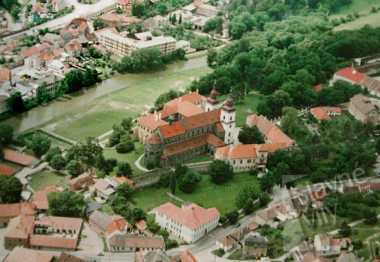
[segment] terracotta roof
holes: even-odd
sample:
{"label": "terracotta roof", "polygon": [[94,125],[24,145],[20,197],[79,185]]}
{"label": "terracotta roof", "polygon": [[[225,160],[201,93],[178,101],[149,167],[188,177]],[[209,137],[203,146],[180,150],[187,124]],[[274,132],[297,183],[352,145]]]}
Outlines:
{"label": "terracotta roof", "polygon": [[315,107],[310,109],[310,112],[316,119],[321,120],[330,120],[332,115],[340,115],[341,113],[341,108],[337,107]]}
{"label": "terracotta roof", "polygon": [[196,262],[198,261],[189,250],[185,250],[181,252],[180,257],[180,261],[183,262]]}
{"label": "terracotta roof", "polygon": [[178,113],[186,117],[187,117],[199,114],[203,112],[204,112],[200,107],[194,104],[187,101],[180,101],[180,100],[175,103],[170,102],[164,106],[163,110],[162,111],[162,118],[165,118],[171,115]]}
{"label": "terracotta roof", "polygon": [[78,257],[74,256],[73,255],[62,252],[60,256],[58,258],[57,262],[84,262],[86,261]]}
{"label": "terracotta roof", "polygon": [[33,232],[34,222],[34,216],[26,215],[20,215],[10,220],[8,225],[4,236],[7,238],[12,238],[27,239],[29,235]]}
{"label": "terracotta roof", "polygon": [[158,114],[147,114],[149,115],[139,117],[138,120],[137,119],[139,125],[152,131],[157,129],[158,127],[163,126],[168,124],[167,122],[159,118]]}
{"label": "terracotta roof", "polygon": [[179,122],[181,122],[187,131],[188,130],[189,130],[209,125],[214,124],[220,122],[220,110],[212,110],[214,111],[205,112],[192,116],[186,118]]}
{"label": "terracotta roof", "polygon": [[45,42],[41,44],[37,44],[31,47],[21,51],[20,54],[23,58],[30,57],[38,54],[42,51],[46,49],[51,47],[51,45],[49,43]]}
{"label": "terracotta roof", "polygon": [[129,0],[118,0],[117,3],[121,5],[129,5],[133,3]]}
{"label": "terracotta roof", "polygon": [[92,177],[91,173],[86,172],[70,180],[69,183],[72,189],[76,190],[80,188],[85,184],[92,184],[96,183],[94,181],[93,175]]}
{"label": "terracotta roof", "polygon": [[193,92],[186,94],[170,101],[167,103],[171,103],[179,101],[184,102],[189,102],[196,105],[202,103],[202,101],[206,100],[206,97],[205,97],[201,95],[197,92]]}
{"label": "terracotta roof", "polygon": [[68,217],[48,216],[44,216],[35,222],[36,225],[42,225],[50,227],[57,229],[74,230],[78,232],[79,232],[81,228],[83,223],[83,219],[79,218]]}
{"label": "terracotta roof", "polygon": [[9,81],[11,76],[11,70],[7,68],[0,68],[0,82],[2,82]]}
{"label": "terracotta roof", "polygon": [[112,179],[116,181],[117,183],[121,184],[126,183],[130,186],[133,187],[135,183],[134,182],[133,180],[127,177],[123,176],[114,176]]}
{"label": "terracotta roof", "polygon": [[4,204],[0,204],[0,217],[15,217],[21,215],[19,214],[30,215],[34,215],[35,213],[35,206],[31,203],[26,202],[24,203],[20,203]]}
{"label": "terracotta roof", "polygon": [[4,262],[21,262],[19,261],[28,262],[49,262],[53,261],[54,257],[54,255],[50,254],[50,253],[38,251],[21,247],[15,247],[9,254],[5,259]]}
{"label": "terracotta roof", "polygon": [[48,235],[40,235],[32,234],[30,237],[30,246],[33,247],[55,248],[70,249],[76,249],[77,243],[77,239],[75,238],[68,238],[56,237]]}
{"label": "terracotta roof", "polygon": [[3,150],[4,158],[6,160],[10,162],[11,162],[25,166],[28,166],[32,164],[37,160],[36,158],[30,155],[16,151],[15,150],[6,148],[6,149]]}
{"label": "terracotta roof", "polygon": [[207,144],[207,135],[203,135],[205,136],[201,136],[179,143],[166,145],[162,156],[164,158],[174,155],[180,154],[180,153],[188,151],[190,149],[197,148],[203,146]]}
{"label": "terracotta roof", "polygon": [[145,221],[146,220],[139,220],[139,221],[135,223],[136,228],[141,231],[145,231],[147,227],[147,225]]}
{"label": "terracotta roof", "polygon": [[340,69],[340,70],[336,72],[336,75],[346,79],[353,82],[353,83],[360,84],[360,83],[364,78],[365,76],[366,75],[357,71],[351,67],[345,67],[347,68]]}
{"label": "terracotta roof", "polygon": [[208,144],[213,146],[214,147],[220,147],[225,146],[224,142],[218,137],[213,134],[208,134],[206,139],[207,143]]}
{"label": "terracotta roof", "polygon": [[221,133],[225,132],[223,125],[221,123],[217,123],[216,125],[217,131]]}
{"label": "terracotta roof", "polygon": [[258,149],[258,151],[272,153],[276,152],[276,151],[288,148],[287,144],[283,143],[273,143],[271,144],[261,144],[257,145]]}
{"label": "terracotta roof", "polygon": [[218,148],[216,152],[216,156],[221,157],[225,159],[256,159],[257,155],[257,146],[254,144],[239,144],[237,145],[227,146],[220,148]]}
{"label": "terracotta roof", "polygon": [[126,247],[144,249],[148,248],[151,249],[164,249],[165,246],[164,239],[160,237],[148,237],[140,235],[119,234],[115,234],[109,238],[108,241],[111,246],[120,247]]}
{"label": "terracotta roof", "polygon": [[161,135],[165,138],[168,138],[184,134],[186,131],[186,130],[181,123],[182,122],[174,122],[174,123],[159,127],[159,131]]}
{"label": "terracotta roof", "polygon": [[122,217],[118,215],[116,215],[112,217],[111,221],[107,226],[105,232],[108,235],[110,235],[118,231],[123,232],[128,226],[128,224],[126,220]]}
{"label": "terracotta roof", "polygon": [[74,52],[79,51],[81,50],[81,46],[80,42],[76,39],[73,39],[69,41],[64,47],[65,50],[69,52]]}
{"label": "terracotta roof", "polygon": [[154,209],[154,212],[166,216],[180,224],[185,226],[191,229],[196,229],[206,224],[219,218],[219,212],[216,208],[212,208],[206,209],[197,205],[193,203],[188,205],[185,205],[180,208],[169,202]]}
{"label": "terracotta roof", "polygon": [[288,147],[292,146],[295,142],[291,139],[280,129],[273,123],[263,116],[259,116],[254,114],[247,117],[247,125],[250,126],[256,126],[259,130],[266,138],[266,139],[270,141],[270,143],[275,143],[284,144]]}
{"label": "terracotta roof", "polygon": [[13,175],[16,171],[16,169],[8,165],[4,164],[0,164],[0,175],[6,176],[10,176]]}
{"label": "terracotta roof", "polygon": [[48,186],[43,189],[34,193],[32,201],[34,205],[35,205],[37,209],[46,210],[49,208],[48,198],[48,194],[53,192],[57,192],[57,188],[54,186]]}

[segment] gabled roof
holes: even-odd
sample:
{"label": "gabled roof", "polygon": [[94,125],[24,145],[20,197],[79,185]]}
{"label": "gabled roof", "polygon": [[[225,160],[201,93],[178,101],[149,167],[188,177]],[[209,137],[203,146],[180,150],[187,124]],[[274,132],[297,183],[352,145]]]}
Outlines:
{"label": "gabled roof", "polygon": [[222,147],[217,149],[216,154],[218,157],[222,157],[225,159],[256,159],[257,155],[257,146],[254,144],[237,144],[239,145],[234,145]]}
{"label": "gabled roof", "polygon": [[56,237],[49,235],[42,235],[32,234],[30,237],[30,246],[33,247],[55,248],[70,249],[75,249],[77,245],[77,239],[75,238],[68,238]]}
{"label": "gabled roof", "polygon": [[35,208],[34,204],[27,202],[23,203],[18,203],[4,204],[0,204],[0,218],[3,217],[16,217],[20,215],[20,214],[29,215],[34,215],[35,213]]}
{"label": "gabled roof", "polygon": [[158,128],[161,135],[165,138],[168,138],[184,134],[186,131],[186,130],[182,124],[180,123],[182,122],[173,122],[175,123],[165,125]]}
{"label": "gabled roof", "polygon": [[34,193],[32,201],[34,205],[35,205],[37,209],[47,210],[49,207],[48,198],[48,194],[53,192],[57,192],[57,188],[54,186],[48,186],[43,189]]}
{"label": "gabled roof", "polygon": [[4,159],[10,162],[11,162],[25,166],[27,166],[31,165],[38,160],[34,157],[30,155],[13,150],[13,149],[6,148],[3,150],[4,158]]}
{"label": "gabled roof", "polygon": [[33,232],[34,224],[34,216],[26,215],[20,215],[10,220],[7,229],[6,227],[5,237],[8,238],[12,238],[27,239],[29,235]]}
{"label": "gabled roof", "polygon": [[139,125],[152,131],[157,129],[158,127],[163,126],[168,124],[167,122],[159,118],[158,114],[147,114],[149,115],[139,117],[137,121],[138,121]]}
{"label": "gabled roof", "polygon": [[331,115],[340,115],[342,110],[341,109],[340,107],[334,107],[322,106],[320,107],[315,107],[310,109],[310,113],[318,120],[329,120],[331,119]]}
{"label": "gabled roof", "polygon": [[181,252],[180,257],[181,262],[196,262],[198,261],[194,256],[189,250],[185,250]]}
{"label": "gabled roof", "polygon": [[169,202],[168,202],[154,209],[154,212],[168,217],[174,221],[193,230],[198,228],[206,224],[219,218],[219,212],[216,208],[212,208],[206,209],[197,205],[193,203],[188,205],[185,205],[180,208]]}
{"label": "gabled roof", "polygon": [[108,238],[109,245],[119,247],[139,248],[142,249],[164,249],[165,245],[164,239],[160,237],[149,237],[140,235],[120,234],[115,234]]}
{"label": "gabled roof", "polygon": [[8,165],[4,164],[0,164],[0,175],[6,176],[10,176],[13,175],[16,171],[16,169]]}
{"label": "gabled roof", "polygon": [[350,67],[346,67],[346,68],[341,69],[335,73],[336,75],[346,79],[356,84],[360,84],[360,82],[364,80],[365,74],[359,72],[354,69],[355,68]]}
{"label": "gabled roof", "polygon": [[[28,262],[49,262],[53,261],[54,257],[55,256],[51,254],[46,252],[37,251],[32,249],[28,249],[23,247],[15,247],[9,254],[5,259],[4,262],[21,262],[19,261]],[[62,262],[64,261],[60,261],[58,262]]]}

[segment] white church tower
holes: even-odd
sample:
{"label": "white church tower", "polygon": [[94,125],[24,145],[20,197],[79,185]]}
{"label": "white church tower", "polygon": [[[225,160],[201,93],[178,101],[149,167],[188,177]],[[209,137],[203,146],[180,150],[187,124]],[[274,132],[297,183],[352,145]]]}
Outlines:
{"label": "white church tower", "polygon": [[225,145],[234,144],[236,139],[237,139],[238,134],[237,133],[238,131],[236,127],[236,112],[232,97],[229,97],[224,104],[221,109],[220,119],[225,131],[225,136],[224,141]]}

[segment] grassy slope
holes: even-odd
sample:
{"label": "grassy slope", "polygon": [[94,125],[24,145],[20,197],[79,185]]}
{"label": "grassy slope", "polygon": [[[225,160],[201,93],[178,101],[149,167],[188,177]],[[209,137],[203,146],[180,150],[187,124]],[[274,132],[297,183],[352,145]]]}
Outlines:
{"label": "grassy slope", "polygon": [[[216,185],[211,182],[208,176],[204,175],[202,176],[202,180],[195,191],[190,194],[186,194],[178,190],[176,195],[183,200],[196,203],[204,207],[215,207],[223,214],[231,211],[235,209],[235,199],[241,188],[252,183],[258,183],[257,178],[249,175],[246,173],[240,173],[235,175],[234,179],[226,184],[222,185]],[[169,189],[150,187],[136,193],[135,197],[136,205],[146,211],[148,211],[155,207],[171,200],[166,193]]]}
{"label": "grassy slope", "polygon": [[49,171],[43,171],[33,175],[31,180],[30,185],[35,191],[41,190],[47,186],[55,185],[59,186],[63,186],[64,185],[65,177],[56,173]]}

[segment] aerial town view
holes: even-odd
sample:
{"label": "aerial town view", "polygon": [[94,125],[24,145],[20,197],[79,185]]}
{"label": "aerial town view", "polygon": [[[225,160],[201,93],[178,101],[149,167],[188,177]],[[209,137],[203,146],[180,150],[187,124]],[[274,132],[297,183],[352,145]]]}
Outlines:
{"label": "aerial town view", "polygon": [[0,262],[231,262],[235,261],[288,262],[380,262],[380,0],[0,0]]}

